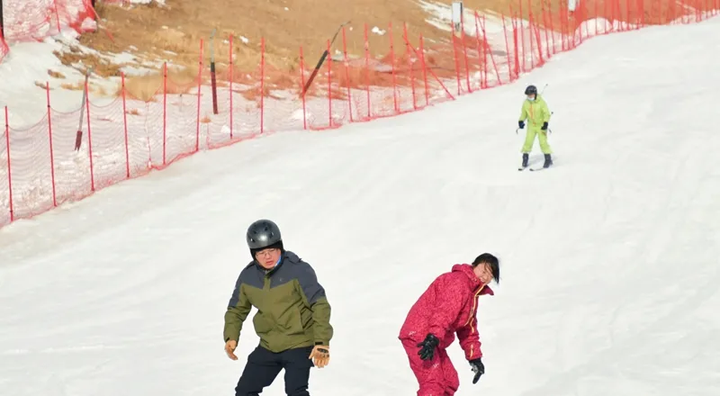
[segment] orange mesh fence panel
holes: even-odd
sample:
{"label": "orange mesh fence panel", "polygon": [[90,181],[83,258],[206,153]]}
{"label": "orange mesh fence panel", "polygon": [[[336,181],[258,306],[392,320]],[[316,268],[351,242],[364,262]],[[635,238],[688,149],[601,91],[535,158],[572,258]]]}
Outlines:
{"label": "orange mesh fence panel", "polygon": [[95,29],[94,19],[95,15],[90,4],[90,0],[3,0],[4,6],[4,22],[5,39],[9,42],[40,40],[60,32],[62,28],[70,27],[80,32],[90,31]]}
{"label": "orange mesh fence panel", "polygon": [[87,151],[92,150],[92,163],[93,191],[112,185],[127,178],[127,162],[125,146],[125,131],[123,117],[122,98],[116,98],[113,102],[102,105],[96,105],[89,101],[90,109],[87,115],[90,127],[88,137]]}
{"label": "orange mesh fence panel", "polygon": [[[81,109],[71,112],[60,112],[52,109],[48,129],[52,128],[52,158],[54,174],[55,192],[55,199],[59,205],[65,202],[70,202],[78,200],[90,195],[92,188],[92,179],[90,163],[90,152],[88,142],[92,137],[87,134],[87,120],[88,114],[83,109],[83,122],[82,129],[84,133],[82,144],[79,149],[75,151],[76,134],[79,128]],[[78,107],[86,107],[86,103],[78,103]],[[98,132],[100,128],[96,127],[94,132]]]}
{"label": "orange mesh fence panel", "polygon": [[0,32],[0,62],[2,62],[5,57],[8,53],[9,52],[9,48],[2,34]]}
{"label": "orange mesh fence panel", "polygon": [[[215,53],[216,58],[226,60],[215,76],[217,90],[213,93],[208,55],[198,59],[197,76],[189,81],[175,81],[165,66],[157,84],[135,97],[122,76],[121,90],[116,98],[90,98],[69,113],[52,110],[52,96],[48,89],[48,112],[35,125],[15,128],[5,121],[0,147],[0,226],[50,210],[66,201],[75,201],[122,180],[141,176],[153,169],[161,169],[197,151],[221,147],[261,135],[286,130],[323,130],[413,111],[473,92],[512,82],[521,74],[543,65],[556,54],[573,49],[592,36],[637,29],[653,24],[685,24],[699,21],[718,14],[720,0],[637,0],[583,1],[572,11],[565,2],[557,0],[531,8],[519,1],[500,19],[477,14],[463,21],[459,33],[448,26],[446,41],[428,43],[421,37],[408,37],[405,26],[388,24],[388,35],[401,35],[404,44],[392,46],[383,58],[370,57],[367,44],[361,53],[348,54],[344,40],[337,41],[343,50],[330,52],[304,96],[303,90],[313,73],[318,54],[309,55],[298,49],[299,66],[289,71],[274,69],[262,59],[250,70],[237,70],[232,53]],[[80,31],[92,25],[89,1],[75,0],[6,0],[6,15],[11,12],[10,32],[15,39],[37,39],[56,32],[58,27],[70,26]],[[81,137],[76,150],[78,129]],[[0,40],[0,57],[4,47]]]}
{"label": "orange mesh fence panel", "polygon": [[12,199],[12,182],[10,172],[11,167],[9,147],[9,134],[8,115],[7,106],[3,110],[2,137],[0,140],[0,226],[8,224],[14,220],[13,214],[14,210]]}
{"label": "orange mesh fence panel", "polygon": [[50,133],[46,117],[34,125],[20,129],[9,128],[9,145],[11,149],[10,156],[14,211],[15,219],[26,218],[48,211],[57,205],[56,200],[54,170],[50,155]]}

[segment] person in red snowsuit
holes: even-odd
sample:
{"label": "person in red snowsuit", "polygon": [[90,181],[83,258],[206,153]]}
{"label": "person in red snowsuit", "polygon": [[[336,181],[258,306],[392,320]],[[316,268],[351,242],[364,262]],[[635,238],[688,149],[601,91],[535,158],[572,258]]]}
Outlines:
{"label": "person in red snowsuit", "polygon": [[491,254],[485,253],[477,257],[472,264],[455,264],[450,271],[437,277],[411,308],[398,336],[408,356],[411,368],[419,383],[418,396],[453,396],[459,387],[458,375],[445,349],[454,342],[456,333],[466,358],[475,374],[473,385],[484,372],[482,360],[481,343],[478,336],[476,315],[479,295],[494,295],[494,291],[487,285],[493,280],[499,283],[499,260]]}

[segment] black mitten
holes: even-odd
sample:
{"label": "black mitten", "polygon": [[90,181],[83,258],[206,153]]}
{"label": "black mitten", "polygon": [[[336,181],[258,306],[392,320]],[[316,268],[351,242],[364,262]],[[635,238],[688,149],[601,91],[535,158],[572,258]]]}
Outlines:
{"label": "black mitten", "polygon": [[548,128],[548,122],[544,122],[541,128],[541,130],[547,130]]}
{"label": "black mitten", "polygon": [[519,129],[523,129],[525,125],[525,122],[523,121],[518,121],[518,123]]}
{"label": "black mitten", "polygon": [[483,375],[485,371],[484,366],[481,360],[481,358],[478,358],[473,360],[469,361],[472,371],[476,374],[475,375],[473,379],[473,384],[476,384],[481,376],[482,375]]}
{"label": "black mitten", "polygon": [[418,347],[422,347],[418,353],[422,360],[432,360],[434,356],[435,349],[439,344],[439,339],[435,336],[429,332],[423,342],[417,344]]}

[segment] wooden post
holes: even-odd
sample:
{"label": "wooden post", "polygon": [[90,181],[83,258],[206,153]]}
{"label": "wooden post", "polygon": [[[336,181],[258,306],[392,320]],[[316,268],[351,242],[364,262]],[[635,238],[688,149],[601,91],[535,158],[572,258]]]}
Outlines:
{"label": "wooden post", "polygon": [[213,106],[213,114],[218,115],[217,87],[216,76],[215,62],[214,51],[214,37],[217,29],[213,29],[210,38],[210,44],[211,62],[210,66],[211,76],[212,102]]}
{"label": "wooden post", "polygon": [[4,24],[3,5],[3,0],[0,0],[0,38],[4,38],[5,37],[4,28]]}

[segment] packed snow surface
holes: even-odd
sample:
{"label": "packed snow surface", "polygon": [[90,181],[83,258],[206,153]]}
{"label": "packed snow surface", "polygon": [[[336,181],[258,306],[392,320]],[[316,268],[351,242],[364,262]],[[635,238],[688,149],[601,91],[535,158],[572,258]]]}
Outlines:
{"label": "packed snow surface", "polygon": [[[325,132],[286,132],[193,156],[162,171],[108,188],[83,201],[0,230],[0,390],[12,396],[230,395],[257,338],[248,320],[238,350],[240,361],[229,361],[222,348],[223,315],[239,270],[250,260],[244,237],[247,226],[257,218],[271,218],[281,225],[286,246],[313,265],[333,307],[331,322],[335,328],[330,366],[311,372],[312,396],[411,395],[418,389],[397,335],[409,307],[437,275],[488,250],[502,259],[502,278],[494,296],[481,297],[478,317],[486,372],[477,385],[457,343],[449,351],[461,378],[460,396],[719,395],[720,391],[720,169],[715,163],[720,147],[716,122],[718,65],[712,54],[720,52],[720,18],[695,25],[652,28],[595,38],[513,84],[481,92],[420,112]],[[523,135],[514,133],[526,84],[547,85],[544,95],[552,110],[550,142],[556,154],[554,168],[537,173],[517,172]],[[284,395],[281,375],[263,395]],[[531,161],[537,167],[541,160],[537,145]]]}

